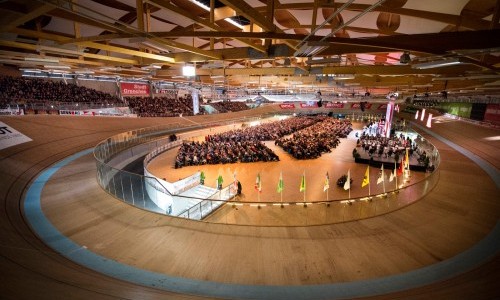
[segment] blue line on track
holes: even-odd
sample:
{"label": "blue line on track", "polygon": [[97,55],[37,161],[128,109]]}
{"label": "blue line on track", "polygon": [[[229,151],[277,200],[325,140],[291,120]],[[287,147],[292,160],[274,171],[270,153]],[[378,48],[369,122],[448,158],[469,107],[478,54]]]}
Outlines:
{"label": "blue line on track", "polygon": [[[286,286],[245,285],[221,283],[176,277],[149,271],[130,266],[96,254],[77,244],[65,236],[53,226],[43,213],[41,207],[41,194],[45,185],[58,170],[75,160],[91,153],[92,148],[73,155],[57,163],[42,172],[30,186],[27,192],[24,204],[26,218],[37,235],[47,244],[62,255],[79,264],[103,274],[132,283],[179,293],[191,294],[203,296],[236,299],[342,299],[372,296],[391,293],[427,285],[443,280],[455,277],[472,269],[488,261],[500,252],[500,221],[485,238],[469,249],[447,260],[423,268],[400,274],[373,279],[341,283],[313,285]],[[484,169],[485,165],[469,155],[470,151],[461,152],[473,160]],[[432,133],[436,137],[448,144],[447,140]]]}

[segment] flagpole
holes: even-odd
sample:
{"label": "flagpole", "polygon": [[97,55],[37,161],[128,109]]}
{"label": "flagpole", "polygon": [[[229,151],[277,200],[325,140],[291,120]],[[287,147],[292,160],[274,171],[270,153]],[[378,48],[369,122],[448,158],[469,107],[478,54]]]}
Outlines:
{"label": "flagpole", "polygon": [[369,193],[369,198],[371,198],[371,183],[370,179],[369,164],[368,166],[368,177]]}
{"label": "flagpole", "polygon": [[[395,181],[396,187],[396,192],[398,192],[398,174],[396,169]],[[396,163],[395,164],[396,166]]]}
{"label": "flagpole", "polygon": [[383,189],[384,195],[386,193],[385,184],[385,174],[383,170],[382,174],[383,178],[382,176],[383,181],[382,179],[383,185]]}
{"label": "flagpole", "polygon": [[304,184],[304,204],[306,201],[306,186],[305,179],[306,181],[305,176],[305,169],[304,172],[304,176],[303,174],[304,178],[303,176]]}

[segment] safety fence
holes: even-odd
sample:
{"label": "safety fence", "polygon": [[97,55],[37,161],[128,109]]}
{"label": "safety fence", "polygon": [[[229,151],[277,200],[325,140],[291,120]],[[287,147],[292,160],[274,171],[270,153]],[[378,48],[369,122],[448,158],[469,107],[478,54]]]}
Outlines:
{"label": "safety fence", "polygon": [[[377,193],[369,196],[330,200],[308,199],[307,202],[301,201],[270,202],[265,200],[258,202],[254,201],[246,202],[232,196],[236,194],[236,188],[233,182],[205,198],[185,197],[196,200],[193,205],[175,214],[179,217],[206,222],[242,225],[267,226],[298,226],[328,224],[363,219],[391,212],[411,204],[425,196],[438,183],[440,155],[436,148],[428,141],[424,141],[425,147],[431,155],[433,170],[419,176],[420,180],[416,181],[400,176],[398,185],[393,184],[383,193]],[[170,138],[173,133],[182,139],[195,137],[191,132],[217,125],[228,125],[251,121],[247,119],[236,119],[222,122],[199,124],[188,126],[177,124],[140,129],[119,134],[111,137],[97,145],[94,151],[97,165],[97,179],[101,187],[116,198],[137,207],[162,214],[172,215],[172,211],[168,206],[157,205],[166,195],[174,200],[183,198],[182,194],[173,194],[157,177],[144,175],[142,162],[145,156],[159,149],[168,149],[174,146]],[[139,158],[142,164],[135,172],[125,167]],[[347,118],[355,120],[367,120],[376,116],[359,115],[346,115]]]}

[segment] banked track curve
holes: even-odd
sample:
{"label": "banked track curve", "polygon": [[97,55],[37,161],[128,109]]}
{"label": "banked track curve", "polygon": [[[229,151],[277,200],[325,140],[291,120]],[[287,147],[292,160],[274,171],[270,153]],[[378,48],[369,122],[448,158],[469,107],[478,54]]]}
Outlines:
{"label": "banked track curve", "polygon": [[[10,225],[2,221],[4,229],[17,226],[21,228],[8,231],[13,237],[1,240],[9,242],[2,246],[2,266],[5,274],[4,283],[9,283],[8,288],[2,288],[2,295],[9,297],[17,294],[17,298],[29,298],[28,294],[51,298],[55,295],[73,294],[75,298],[88,298],[90,294],[94,298],[136,298],[140,295],[154,298],[164,296],[166,292],[136,286],[103,276],[71,262],[61,257],[48,248],[35,237],[23,222],[23,217],[19,208],[21,199],[20,195],[30,180],[44,168],[73,152],[86,148],[91,144],[110,135],[110,132],[119,132],[131,128],[144,127],[149,123],[143,120],[129,123],[126,127],[114,120],[104,119],[103,124],[93,124],[93,120],[86,120],[64,119],[75,127],[74,132],[67,128],[61,129],[58,134],[62,140],[66,137],[77,136],[76,131],[86,127],[96,127],[104,129],[93,136],[75,138],[75,145],[68,144],[66,140],[58,145],[58,138],[51,141],[54,146],[40,145],[24,152],[19,159],[13,152],[2,157],[11,156],[2,160],[2,170],[8,170],[7,175],[12,177],[12,162],[16,164],[25,162],[28,169],[37,166],[32,172],[22,171],[16,180],[11,180],[7,197],[4,196],[5,212],[9,211]],[[433,284],[429,286],[392,294],[393,297],[401,294],[406,298],[413,296],[417,298],[427,294],[464,295],[462,289],[470,290],[472,285],[491,282],[493,275],[498,275],[498,257],[495,257],[489,264],[453,279]],[[39,134],[43,140],[43,134],[37,130],[33,131],[20,122],[16,125],[15,118],[6,118],[6,122],[26,134],[31,136]],[[478,235],[484,236],[492,227],[492,218],[498,220],[498,215],[489,216],[489,222],[484,222],[485,231]],[[40,153],[39,161],[24,162],[29,155],[33,153]],[[476,291],[477,295],[493,295],[496,291],[485,289]],[[46,118],[48,129],[55,119]],[[17,197],[14,191],[18,193],[19,197],[15,206],[10,202]],[[454,151],[443,146],[443,152]],[[478,271],[481,274],[486,272],[486,277],[477,276]],[[185,297],[183,296],[166,293],[170,296]],[[19,219],[15,220],[12,216],[18,214]],[[385,295],[390,299],[392,295]],[[60,150],[59,155],[55,149]],[[476,241],[481,238],[476,236]],[[50,269],[45,267],[51,265]],[[22,148],[27,146],[18,146]]]}

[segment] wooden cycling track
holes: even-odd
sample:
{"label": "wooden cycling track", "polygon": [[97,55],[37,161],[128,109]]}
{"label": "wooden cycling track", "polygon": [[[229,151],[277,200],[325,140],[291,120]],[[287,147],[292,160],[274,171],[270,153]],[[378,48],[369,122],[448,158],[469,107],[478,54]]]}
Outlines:
{"label": "wooden cycling track", "polygon": [[[75,161],[77,172],[58,174],[46,193],[56,196],[46,201],[48,218],[56,224],[70,224],[70,228],[59,229],[72,239],[110,238],[107,234],[117,234],[121,240],[93,246],[96,250],[112,255],[115,251],[122,261],[135,265],[149,265],[155,255],[154,249],[137,254],[134,246],[127,252],[128,245],[133,245],[145,231],[160,230],[160,234],[171,235],[169,250],[176,261],[165,268],[167,273],[198,279],[241,284],[299,285],[344,282],[390,275],[434,264],[467,250],[486,236],[499,221],[500,211],[498,188],[490,177],[472,161],[440,141],[424,134],[440,150],[442,161],[438,185],[426,196],[415,204],[389,214],[369,219],[339,224],[307,227],[271,228],[194,223],[165,217],[139,210],[117,201],[100,189],[95,182],[95,166],[89,157]],[[196,299],[204,297],[176,293],[145,287],[105,276],[68,260],[48,247],[35,235],[25,219],[22,207],[25,192],[31,181],[43,170],[69,155],[94,146],[111,135],[133,129],[162,124],[192,123],[180,118],[129,119],[50,116],[25,116],[21,117],[1,117],[2,121],[32,138],[31,142],[0,151],[1,195],[0,299]],[[500,257],[497,253],[493,258],[469,271],[446,280],[439,279],[428,285],[365,299],[499,299]],[[433,125],[432,131],[478,155],[498,169],[500,165],[499,140],[485,138],[500,136],[499,131],[460,122],[447,122]],[[264,108],[248,112],[191,118],[198,122],[244,115],[257,115],[274,108]],[[64,213],[57,213],[58,201],[73,200]],[[111,212],[97,216],[88,215],[90,211]],[[80,214],[83,205],[71,206],[83,202],[87,203],[85,213]],[[86,187],[92,187],[87,196],[81,196]],[[86,202],[87,197],[98,201]]]}

